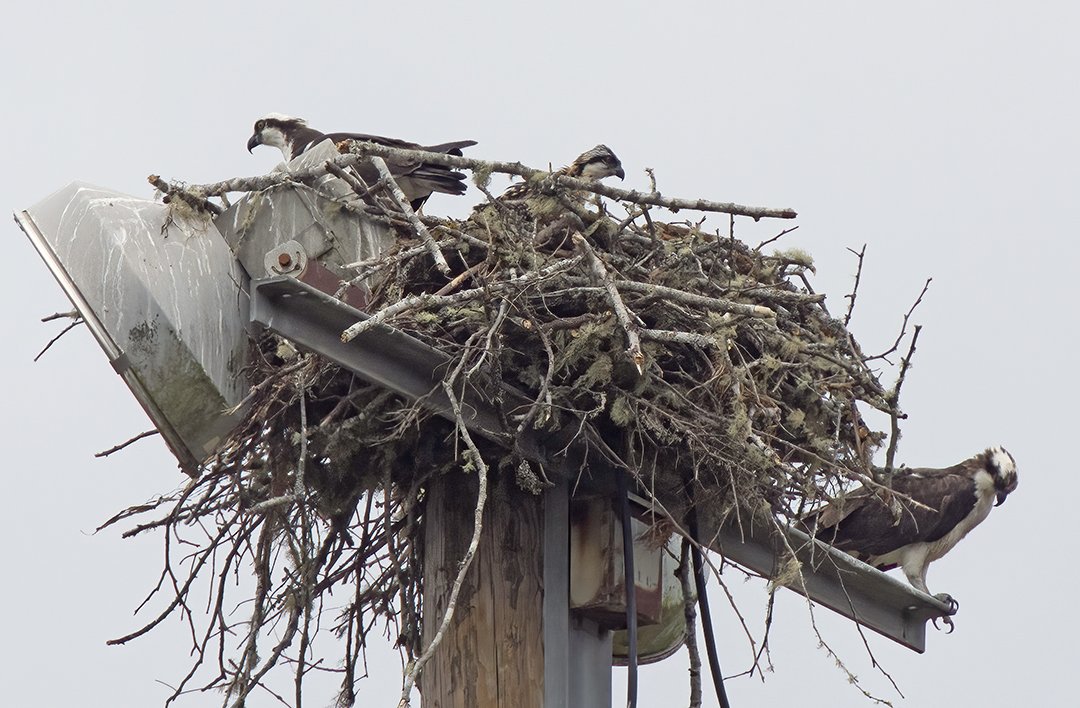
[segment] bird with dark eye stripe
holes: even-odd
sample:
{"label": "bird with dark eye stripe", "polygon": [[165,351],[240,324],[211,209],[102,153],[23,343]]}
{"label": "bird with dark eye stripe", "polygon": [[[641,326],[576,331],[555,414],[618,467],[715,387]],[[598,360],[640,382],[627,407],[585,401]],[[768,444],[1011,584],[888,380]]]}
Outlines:
{"label": "bird with dark eye stripe", "polygon": [[[272,113],[256,121],[247,145],[249,152],[261,144],[279,148],[285,160],[290,161],[316,145],[328,139],[336,144],[346,141],[367,141],[393,148],[418,150],[462,156],[462,149],[477,144],[472,140],[457,141],[429,146],[393,138],[357,133],[340,132],[325,134],[308,126],[303,119]],[[419,161],[399,161],[388,159],[386,164],[414,209],[419,209],[433,192],[457,195],[465,194],[464,174],[443,166]],[[364,180],[371,185],[380,177],[373,165],[360,163],[356,168]]]}
{"label": "bird with dark eye stripe", "polygon": [[[539,173],[530,179],[510,185],[493,203],[484,202],[475,206],[470,219],[496,231],[503,232],[511,231],[522,237],[539,236],[538,247],[553,241],[561,247],[567,243],[571,227],[580,228],[583,208],[591,195],[589,191],[558,188],[550,189],[550,174]],[[621,162],[611,149],[601,144],[581,154],[570,164],[552,173],[586,180],[597,181],[613,175],[622,180],[625,176]]]}
{"label": "bird with dark eye stripe", "polygon": [[620,160],[606,145],[600,144],[578,156],[571,165],[566,168],[566,175],[573,177],[579,177],[590,180],[598,180],[610,176],[617,176],[621,181],[625,176]]}
{"label": "bird with dark eye stripe", "polygon": [[[985,520],[993,507],[1000,506],[1017,487],[1017,468],[1013,456],[1001,446],[994,446],[967,460],[946,468],[903,468],[894,472],[880,487],[862,486],[838,497],[803,519],[804,527],[820,540],[881,570],[900,567],[913,587],[929,595],[926,579],[928,565],[946,554],[975,527]],[[956,603],[946,593],[937,598],[948,604]]]}
{"label": "bird with dark eye stripe", "polygon": [[[624,179],[625,175],[621,162],[611,149],[605,145],[600,144],[578,156],[571,164],[554,173],[589,180],[600,180],[610,176],[617,176],[620,180]],[[518,201],[527,198],[533,190],[531,183],[527,181],[513,184],[505,190],[500,199],[504,201]]]}

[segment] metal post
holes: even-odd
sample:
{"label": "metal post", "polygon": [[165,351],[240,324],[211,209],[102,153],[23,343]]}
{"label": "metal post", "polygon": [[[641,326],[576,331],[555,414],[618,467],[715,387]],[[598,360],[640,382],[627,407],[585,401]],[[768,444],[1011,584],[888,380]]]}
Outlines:
{"label": "metal post", "polygon": [[544,575],[543,621],[545,674],[544,689],[544,708],[595,708],[611,705],[612,632],[587,619],[571,616],[569,608],[569,481],[559,478],[555,486],[545,492],[544,507]]}

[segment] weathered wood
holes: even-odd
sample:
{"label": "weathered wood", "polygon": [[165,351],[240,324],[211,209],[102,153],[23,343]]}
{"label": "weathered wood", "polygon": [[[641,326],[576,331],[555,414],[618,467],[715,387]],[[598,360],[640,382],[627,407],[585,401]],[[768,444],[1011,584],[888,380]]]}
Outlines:
{"label": "weathered wood", "polygon": [[[423,708],[542,708],[544,691],[543,612],[543,510],[541,498],[520,491],[512,480],[501,476],[494,483],[485,515],[479,550],[459,595],[453,624],[419,679]],[[428,487],[425,503],[426,526],[424,556],[424,638],[425,644],[437,629],[451,585],[472,533],[476,491],[475,479],[460,473],[442,476]]]}

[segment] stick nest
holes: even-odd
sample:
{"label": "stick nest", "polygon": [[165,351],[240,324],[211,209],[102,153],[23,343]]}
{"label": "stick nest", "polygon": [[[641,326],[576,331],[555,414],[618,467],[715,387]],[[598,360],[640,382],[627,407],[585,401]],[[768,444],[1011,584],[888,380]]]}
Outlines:
{"label": "stick nest", "polygon": [[[225,687],[238,706],[281,657],[292,656],[299,682],[314,660],[309,655],[322,601],[334,588],[347,587],[330,628],[343,642],[341,704],[352,704],[367,634],[382,621],[411,660],[420,654],[423,488],[434,475],[498,471],[532,493],[540,493],[557,473],[520,454],[515,442],[522,430],[535,429],[587,447],[586,464],[569,471],[588,486],[598,468],[629,471],[643,494],[654,497],[680,521],[691,506],[715,520],[788,518],[807,500],[819,499],[847,480],[871,477],[870,455],[885,437],[866,428],[859,407],[899,414],[843,322],[833,317],[808,282],[811,260],[799,251],[769,252],[691,221],[660,221],[658,202],[624,193],[616,216],[590,192],[565,186],[566,180],[534,172],[526,200],[487,200],[465,222],[412,215],[373,185],[361,185],[353,207],[397,230],[399,239],[390,253],[352,267],[352,284],[367,289],[370,320],[345,334],[382,324],[398,328],[451,356],[444,383],[451,392],[470,382],[503,382],[526,398],[493,396],[503,429],[492,439],[465,442],[459,425],[268,334],[257,344],[247,416],[197,478],[176,493],[117,515],[110,523],[159,509],[167,513],[129,532],[160,528],[177,537],[201,533],[181,572],[167,556],[166,574],[178,578],[176,598],[161,617],[118,643],[142,634],[175,610],[191,622],[198,668],[205,658],[219,665],[207,687]],[[252,616],[241,623],[222,610],[229,574],[248,562],[254,570]],[[184,604],[195,576],[217,573],[210,593],[217,608],[209,626],[199,629]],[[432,244],[441,252],[450,273],[432,257]],[[216,196],[213,188],[199,187],[198,200]],[[295,188],[295,183],[278,180],[270,189]]]}

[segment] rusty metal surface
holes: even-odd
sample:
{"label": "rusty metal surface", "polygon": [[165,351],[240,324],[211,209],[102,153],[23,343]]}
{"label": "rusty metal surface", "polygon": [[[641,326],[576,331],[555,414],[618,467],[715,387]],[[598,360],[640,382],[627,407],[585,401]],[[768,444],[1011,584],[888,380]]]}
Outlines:
{"label": "rusty metal surface", "polygon": [[[575,499],[571,505],[570,528],[570,608],[609,629],[625,629],[627,623],[626,590],[624,576],[622,524],[607,497],[594,497],[587,499]],[[649,523],[635,515],[632,519],[636,605],[639,627],[654,625],[660,621],[663,585],[662,574],[662,548],[655,545],[648,537]]]}
{"label": "rusty metal surface", "polygon": [[246,279],[211,221],[195,216],[171,215],[166,205],[75,182],[14,216],[86,323],[112,363],[160,431],[185,471],[192,473],[242,415],[225,413],[243,400],[248,388],[240,372],[247,359],[247,297],[243,290]]}
{"label": "rusty metal surface", "polygon": [[[681,648],[685,640],[686,626],[685,606],[681,583],[677,575],[682,538],[676,534],[669,539],[661,556],[661,583],[659,618],[656,624],[638,627],[638,665],[655,663],[671,656]],[[612,632],[612,661],[615,666],[626,666],[629,650],[628,633],[624,630]]]}

